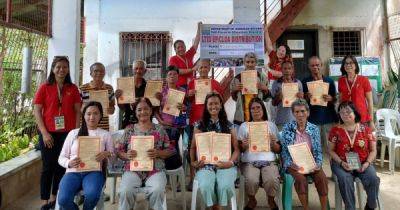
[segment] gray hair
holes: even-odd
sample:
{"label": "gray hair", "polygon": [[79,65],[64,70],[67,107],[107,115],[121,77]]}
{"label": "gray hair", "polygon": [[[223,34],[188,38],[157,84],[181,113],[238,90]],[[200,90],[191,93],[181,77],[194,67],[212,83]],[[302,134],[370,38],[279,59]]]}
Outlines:
{"label": "gray hair", "polygon": [[97,62],[93,63],[90,67],[90,73],[92,73],[92,72],[94,68],[94,67],[99,66],[103,68],[105,71],[105,68],[104,64],[100,63],[101,62]]}
{"label": "gray hair", "polygon": [[294,112],[294,108],[297,106],[304,106],[309,113],[309,106],[306,100],[302,99],[297,99],[292,103],[291,108],[292,112]]}
{"label": "gray hair", "polygon": [[249,52],[244,55],[244,59],[242,60],[244,60],[251,58],[255,58],[253,59],[257,60],[257,55],[253,52]]}
{"label": "gray hair", "polygon": [[135,68],[135,66],[140,65],[141,65],[145,68],[143,69],[146,69],[147,64],[144,60],[138,59],[139,60],[135,60],[133,63],[132,68]]}

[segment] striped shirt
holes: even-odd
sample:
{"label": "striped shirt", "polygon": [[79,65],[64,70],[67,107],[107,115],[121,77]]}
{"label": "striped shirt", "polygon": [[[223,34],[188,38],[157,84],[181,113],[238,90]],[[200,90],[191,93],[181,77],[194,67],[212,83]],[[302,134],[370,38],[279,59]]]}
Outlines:
{"label": "striped shirt", "polygon": [[[108,92],[109,99],[110,105],[108,106],[114,106],[115,102],[114,103],[115,100],[114,91],[112,86],[108,84],[104,83],[103,82],[103,86],[101,88],[97,88],[93,87],[91,83],[87,83],[79,87],[79,89],[83,104],[88,103],[89,101],[89,93],[90,91],[103,90],[107,90]],[[103,116],[100,122],[99,123],[98,127],[103,129],[109,131],[109,120],[108,113],[103,113]]]}

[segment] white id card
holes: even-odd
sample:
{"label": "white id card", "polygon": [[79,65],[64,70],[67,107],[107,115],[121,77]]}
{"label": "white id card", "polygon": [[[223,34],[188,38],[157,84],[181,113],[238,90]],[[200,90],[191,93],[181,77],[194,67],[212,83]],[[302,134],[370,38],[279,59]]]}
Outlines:
{"label": "white id card", "polygon": [[58,130],[65,129],[65,125],[64,116],[57,116],[54,118],[55,124],[55,130]]}

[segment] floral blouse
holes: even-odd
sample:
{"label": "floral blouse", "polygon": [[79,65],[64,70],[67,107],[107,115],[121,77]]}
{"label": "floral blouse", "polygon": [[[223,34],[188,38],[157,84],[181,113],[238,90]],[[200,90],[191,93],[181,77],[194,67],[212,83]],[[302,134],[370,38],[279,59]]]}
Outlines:
{"label": "floral blouse", "polygon": [[[130,148],[130,142],[131,136],[145,136],[154,135],[154,148],[158,150],[162,150],[167,149],[175,153],[176,153],[175,146],[171,144],[167,134],[163,127],[157,124],[153,124],[153,127],[149,130],[144,132],[140,131],[137,124],[131,124],[125,128],[123,136],[120,141],[116,144],[116,148],[117,152],[127,152],[128,148]],[[165,169],[165,165],[164,160],[160,158],[156,158],[154,161],[154,169],[149,172],[135,172],[143,179],[144,179],[156,173]],[[124,167],[124,171],[130,171],[130,161],[125,161]]]}
{"label": "floral blouse", "polygon": [[346,161],[346,152],[354,152],[358,154],[360,159],[360,162],[363,163],[367,160],[369,153],[370,142],[376,141],[375,137],[374,137],[370,128],[360,123],[358,131],[355,135],[356,135],[354,143],[353,148],[351,148],[350,141],[349,137],[348,137],[344,128],[340,126],[336,126],[332,128],[329,134],[329,141],[335,144],[335,153],[344,161]]}

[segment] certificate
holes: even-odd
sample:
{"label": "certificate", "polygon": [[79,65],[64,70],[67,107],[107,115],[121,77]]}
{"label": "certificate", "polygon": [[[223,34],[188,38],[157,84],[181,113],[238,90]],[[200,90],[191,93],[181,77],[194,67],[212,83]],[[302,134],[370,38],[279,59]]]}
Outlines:
{"label": "certificate", "polygon": [[103,115],[106,116],[108,115],[109,101],[108,95],[108,91],[106,90],[100,90],[96,91],[89,91],[89,101],[96,101],[100,103],[101,103],[103,111]]}
{"label": "certificate", "polygon": [[257,79],[257,71],[255,70],[247,70],[241,72],[241,82],[243,85],[242,94],[256,94],[258,93],[257,84],[258,80]]}
{"label": "certificate", "polygon": [[130,161],[130,170],[133,171],[152,171],[154,162],[152,158],[148,157],[147,151],[154,148],[154,136],[132,136],[131,139],[130,143],[131,149],[136,151],[137,155],[134,159]]}
{"label": "certificate", "polygon": [[361,163],[359,157],[359,155],[357,153],[353,152],[349,152],[347,153],[346,154],[346,161],[351,170],[359,170],[361,167]]}
{"label": "certificate", "polygon": [[96,161],[96,156],[100,151],[100,137],[86,136],[79,136],[78,139],[78,156],[81,160],[81,162],[78,167],[77,170],[82,172],[83,171],[101,171],[100,162]]}
{"label": "certificate", "polygon": [[317,81],[313,82],[307,82],[307,86],[310,93],[311,93],[310,104],[312,105],[327,106],[327,102],[324,100],[323,95],[327,95],[329,90],[329,83],[328,83]]}
{"label": "certificate", "polygon": [[248,123],[249,137],[249,152],[269,152],[270,150],[270,146],[269,129],[267,121],[263,121],[265,122],[250,122]]}
{"label": "certificate", "polygon": [[298,84],[296,83],[282,83],[282,101],[283,107],[291,107],[291,105],[296,99],[297,98],[296,95],[299,91]]}
{"label": "certificate", "polygon": [[185,96],[185,92],[169,88],[167,95],[167,99],[162,111],[167,114],[175,116],[179,116],[180,112],[180,111],[177,106],[178,106],[179,103],[182,104]]}
{"label": "certificate", "polygon": [[298,166],[300,167],[299,171],[304,174],[308,174],[309,173],[316,168],[316,164],[313,157],[309,147],[307,143],[304,142],[302,143],[288,146],[289,151],[294,163]]}
{"label": "certificate", "polygon": [[211,164],[216,164],[221,161],[225,162],[230,160],[231,154],[231,134],[219,133],[213,133],[212,146],[212,159]]}
{"label": "certificate", "polygon": [[160,106],[160,100],[155,97],[156,93],[161,93],[163,85],[163,82],[160,80],[148,80],[146,86],[144,96],[144,97],[148,98],[151,102],[153,106]]}
{"label": "certificate", "polygon": [[229,161],[231,154],[231,134],[218,133],[214,132],[207,132],[195,134],[197,156],[197,160],[201,160],[208,164],[215,164],[221,161]]}
{"label": "certificate", "polygon": [[118,103],[121,104],[125,104],[134,103],[135,101],[135,82],[134,77],[124,77],[120,78],[117,78],[117,89],[119,89],[123,91],[122,95],[118,98]]}
{"label": "certificate", "polygon": [[196,89],[195,98],[195,103],[198,104],[204,104],[207,94],[211,92],[212,91],[211,86],[211,80],[209,79],[196,79],[195,82],[195,91]]}
{"label": "certificate", "polygon": [[212,141],[212,137],[214,132],[206,132],[202,133],[199,133],[195,134],[196,150],[197,156],[197,160],[200,161],[200,160],[205,162],[206,163],[211,163]]}

